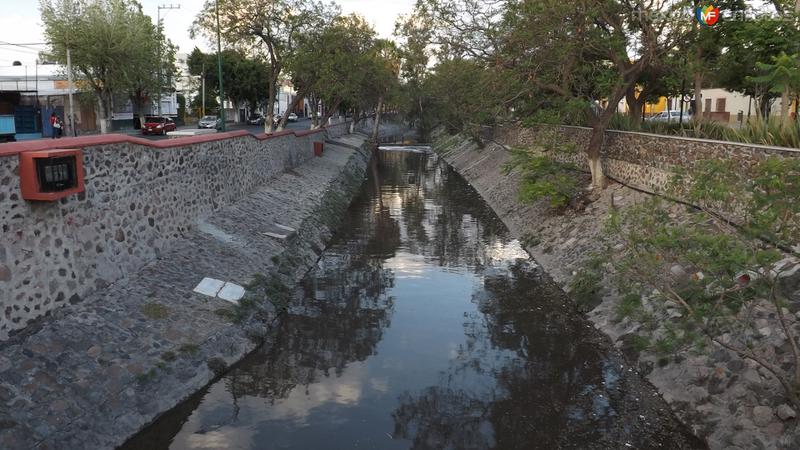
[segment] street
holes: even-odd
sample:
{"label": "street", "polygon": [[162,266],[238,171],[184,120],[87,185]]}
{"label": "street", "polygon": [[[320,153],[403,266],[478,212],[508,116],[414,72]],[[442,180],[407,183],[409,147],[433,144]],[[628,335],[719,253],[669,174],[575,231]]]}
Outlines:
{"label": "street", "polygon": [[[264,125],[234,124],[228,124],[225,131],[245,130],[253,134],[259,134],[264,132]],[[298,131],[310,129],[311,121],[307,118],[300,118],[295,122],[287,122],[286,129],[296,130]],[[159,135],[146,135],[129,133],[129,134],[151,140],[156,140],[167,139],[169,136]],[[187,130],[196,129],[196,125],[188,125],[177,128],[180,130]]]}

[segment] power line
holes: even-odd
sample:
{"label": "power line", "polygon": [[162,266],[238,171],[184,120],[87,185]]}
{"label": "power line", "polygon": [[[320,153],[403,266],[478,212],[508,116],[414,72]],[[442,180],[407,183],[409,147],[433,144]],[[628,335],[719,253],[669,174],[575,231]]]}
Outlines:
{"label": "power line", "polygon": [[46,45],[49,43],[44,42],[24,43],[12,43],[0,41],[0,45],[24,46],[35,45]]}
{"label": "power line", "polygon": [[7,51],[9,51],[27,54],[29,55],[32,54],[36,54],[38,55],[42,50],[27,49],[9,48],[5,48],[2,50]]}
{"label": "power line", "polygon": [[30,47],[30,45],[47,45],[47,43],[13,43],[2,41],[0,41],[0,45],[5,46],[11,46],[18,47],[38,52],[43,50],[38,48]]}

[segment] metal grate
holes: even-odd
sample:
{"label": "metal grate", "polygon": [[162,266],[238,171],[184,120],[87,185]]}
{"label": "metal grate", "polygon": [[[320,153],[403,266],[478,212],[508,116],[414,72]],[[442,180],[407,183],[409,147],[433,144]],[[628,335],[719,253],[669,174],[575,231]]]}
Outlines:
{"label": "metal grate", "polygon": [[36,160],[37,171],[41,192],[56,192],[74,188],[77,186],[76,166],[76,160],[75,156],[66,156],[64,157],[40,158]]}

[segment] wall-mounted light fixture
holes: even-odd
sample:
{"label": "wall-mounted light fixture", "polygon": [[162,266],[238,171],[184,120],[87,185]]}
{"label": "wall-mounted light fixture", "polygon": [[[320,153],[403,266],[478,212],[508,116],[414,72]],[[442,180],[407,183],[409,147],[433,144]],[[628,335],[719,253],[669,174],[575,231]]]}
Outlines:
{"label": "wall-mounted light fixture", "polygon": [[20,184],[23,199],[41,201],[54,201],[67,196],[84,191],[84,177],[82,152],[78,149],[64,149],[60,150],[26,151],[19,154],[19,162]]}

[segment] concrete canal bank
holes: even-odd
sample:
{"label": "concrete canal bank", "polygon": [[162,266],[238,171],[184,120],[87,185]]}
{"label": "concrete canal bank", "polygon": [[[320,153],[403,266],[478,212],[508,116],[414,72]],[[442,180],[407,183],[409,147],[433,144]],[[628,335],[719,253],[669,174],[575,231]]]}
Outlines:
{"label": "concrete canal bank", "polygon": [[[438,134],[433,146],[481,195],[546,272],[565,289],[588,259],[602,249],[603,225],[612,208],[624,209],[649,197],[638,189],[658,191],[674,165],[691,165],[713,143],[636,134],[620,136],[610,140],[611,150],[603,163],[612,175],[637,189],[616,183],[599,193],[590,194],[592,201],[580,212],[569,210],[561,214],[554,213],[544,201],[533,204],[520,202],[518,194],[521,178],[519,171],[507,172],[504,166],[512,160],[510,149],[528,148],[535,137],[532,130],[515,129],[495,136],[494,141],[481,148],[467,137]],[[605,333],[617,347],[624,351],[642,376],[651,382],[680,419],[713,449],[792,449],[800,447],[796,412],[787,405],[785,395],[776,379],[751,361],[741,359],[732,352],[713,346],[703,353],[684,352],[666,361],[649,352],[631,351],[627,338],[639,332],[639,324],[629,320],[619,320],[615,311],[619,299],[608,289],[602,303],[587,314],[595,327]],[[739,159],[748,163],[778,151],[728,143],[722,150],[732,148],[748,156]],[[786,358],[785,347],[780,345],[782,333],[777,327],[764,330],[775,341],[776,359]],[[558,136],[558,140],[580,142],[583,130],[563,129]],[[790,321],[797,330],[799,314],[790,316]],[[674,214],[689,214],[684,207],[675,207]],[[637,158],[635,154],[651,154],[651,159]],[[621,145],[623,141],[637,141],[638,145]],[[590,178],[587,173],[584,181],[588,185]],[[674,158],[664,162],[673,153]]]}
{"label": "concrete canal bank", "polygon": [[[37,149],[8,147],[0,157],[0,217],[4,229],[0,248],[0,286],[4,309],[0,364],[0,448],[83,449],[112,448],[205,385],[268,338],[283,306],[282,295],[317,259],[364,178],[368,157],[362,135],[345,135],[347,123],[320,131],[255,138],[235,133],[218,137],[148,143],[127,137],[103,137],[107,142],[62,140],[61,145],[83,148],[87,190],[80,194],[52,203],[23,201],[19,196],[17,153]],[[313,143],[324,142],[323,157],[314,157]]]}

